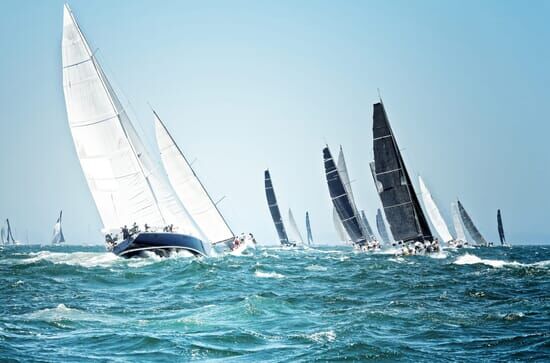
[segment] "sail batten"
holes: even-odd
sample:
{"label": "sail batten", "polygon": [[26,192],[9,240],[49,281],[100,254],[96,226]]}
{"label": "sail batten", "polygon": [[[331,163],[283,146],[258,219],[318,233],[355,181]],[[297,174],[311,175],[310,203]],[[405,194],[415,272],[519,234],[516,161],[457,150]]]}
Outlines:
{"label": "sail batten", "polygon": [[153,111],[155,122],[156,137],[161,155],[161,159],[171,184],[180,200],[196,223],[206,236],[212,243],[218,243],[234,238],[234,234],[225,219],[181,150],[156,112]]}
{"label": "sail batten", "polygon": [[444,242],[448,242],[454,239],[453,238],[448,229],[447,225],[442,216],[430,192],[422,179],[419,175],[419,181],[421,196],[425,206],[427,214],[433,226],[437,232]]}
{"label": "sail batten", "polygon": [[264,182],[266,197],[268,205],[281,245],[290,245],[289,240],[286,231],[277,202],[276,196],[274,191],[272,182],[269,170],[265,170],[264,175]]}
{"label": "sail batten", "polygon": [[373,139],[374,161],[371,165],[372,175],[394,238],[403,242],[414,241],[433,240],[433,237],[419,202],[396,141],[382,102],[374,104],[373,112]]}

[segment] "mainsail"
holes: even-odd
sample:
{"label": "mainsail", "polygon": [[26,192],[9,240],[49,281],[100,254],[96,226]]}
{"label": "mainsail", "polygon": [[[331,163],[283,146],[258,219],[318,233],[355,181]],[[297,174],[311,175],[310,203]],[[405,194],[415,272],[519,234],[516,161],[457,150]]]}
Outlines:
{"label": "mainsail", "polygon": [[323,149],[323,154],[326,178],[331,199],[343,226],[353,243],[361,244],[365,243],[367,239],[366,234],[363,229],[363,226],[359,216],[354,208],[346,187],[344,186],[342,178],[339,171],[336,166],[329,149],[328,146]]}
{"label": "mainsail", "polygon": [[306,210],[306,225],[307,237],[307,241],[308,245],[312,245],[313,243],[313,239],[311,227],[310,222],[309,214]]}
{"label": "mainsail", "polygon": [[12,233],[11,226],[9,220],[10,219],[6,219],[7,230],[6,243],[7,244],[11,243],[12,244],[18,244],[18,243],[13,236],[13,231]]}
{"label": "mainsail", "polygon": [[63,235],[61,223],[62,219],[62,212],[61,210],[58,218],[54,226],[54,228],[52,240],[52,244],[57,244],[65,242],[64,235]]}
{"label": "mainsail", "polygon": [[273,187],[269,170],[265,170],[264,174],[264,178],[265,190],[268,206],[280,240],[281,245],[290,245],[286,231],[280,212],[277,202],[276,196]]}
{"label": "mainsail", "polygon": [[374,234],[366,216],[364,210],[361,210],[361,217],[367,233],[370,239],[374,239]]}
{"label": "mainsail", "polygon": [[453,223],[455,231],[457,238],[458,241],[467,242],[466,237],[458,208],[457,204],[453,202],[451,205],[452,214],[453,218]]}
{"label": "mainsail", "polygon": [[387,229],[384,220],[382,213],[380,209],[377,209],[376,220],[377,229],[380,236],[384,244],[388,244],[391,242],[390,241]]}
{"label": "mainsail", "polygon": [[388,221],[394,238],[399,241],[414,241],[433,240],[432,234],[420,205],[393,133],[382,102],[374,104],[373,119],[373,133],[374,167],[371,167],[376,186]]}
{"label": "mainsail", "polygon": [[476,244],[483,246],[488,246],[487,242],[481,234],[464,208],[459,200],[457,200],[457,204],[459,212],[465,227],[468,232],[470,236]]}
{"label": "mainsail", "polygon": [[293,241],[300,242],[303,246],[304,242],[301,232],[299,230],[295,219],[290,208],[289,209],[288,213],[289,223],[290,227],[291,237]]}
{"label": "mainsail", "polygon": [[437,206],[431,194],[425,184],[422,178],[419,176],[420,193],[429,218],[433,226],[437,232],[444,242],[448,242],[454,239],[453,238],[449,231],[446,223],[441,215]]}
{"label": "mainsail", "polygon": [[497,214],[497,219],[499,236],[501,244],[502,245],[506,244],[506,240],[504,232],[502,220],[501,213],[500,209],[498,209]]}
{"label": "mainsail", "polygon": [[172,223],[179,232],[205,239],[204,235],[187,212],[175,194],[161,170],[153,163],[151,158],[127,114],[108,81],[67,4],[64,7],[62,48],[63,82],[68,120],[78,157],[92,195],[104,226],[104,230],[119,230],[120,226],[136,223],[142,226],[146,224],[156,229]]}
{"label": "mainsail", "polygon": [[209,240],[213,243],[223,242],[234,238],[234,234],[229,227],[221,213],[178,146],[164,124],[160,119],[157,113],[153,110],[155,121],[156,137],[161,156],[161,159],[171,184],[183,204],[191,216]]}
{"label": "mainsail", "polygon": [[340,241],[346,243],[351,240],[344,229],[344,228],[341,222],[335,207],[333,207],[333,221],[336,232]]}

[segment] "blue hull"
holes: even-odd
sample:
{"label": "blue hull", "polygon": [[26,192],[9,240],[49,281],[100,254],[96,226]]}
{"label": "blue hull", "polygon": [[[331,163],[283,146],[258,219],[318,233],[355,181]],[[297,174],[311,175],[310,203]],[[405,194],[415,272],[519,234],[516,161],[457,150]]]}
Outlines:
{"label": "blue hull", "polygon": [[121,257],[128,258],[141,255],[146,251],[152,252],[162,257],[167,257],[173,252],[179,250],[185,250],[196,256],[208,256],[207,249],[202,241],[192,236],[174,233],[158,232],[142,232],[132,239],[124,240],[113,248],[112,252]]}

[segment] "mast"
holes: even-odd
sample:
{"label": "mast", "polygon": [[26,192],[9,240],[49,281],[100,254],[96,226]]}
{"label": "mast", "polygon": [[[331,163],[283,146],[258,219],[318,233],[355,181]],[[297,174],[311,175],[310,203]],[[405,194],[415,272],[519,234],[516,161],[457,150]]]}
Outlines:
{"label": "mast", "polygon": [[163,165],[167,173],[171,184],[179,198],[189,213],[209,240],[214,244],[223,242],[234,239],[235,235],[217,206],[180,148],[155,110],[152,110],[155,120],[156,139],[160,152]]}
{"label": "mast", "polygon": [[265,170],[264,175],[264,181],[266,197],[269,209],[276,229],[278,234],[281,245],[290,245],[284,224],[281,216],[273,186],[269,170]]}
{"label": "mast", "polygon": [[307,240],[308,244],[310,247],[313,243],[313,239],[311,227],[310,222],[309,214],[306,210],[306,222]]}
{"label": "mast", "polygon": [[498,209],[497,214],[497,219],[498,229],[500,241],[502,246],[506,243],[506,240],[504,232],[503,224],[502,220],[501,213],[500,209]]}
{"label": "mast", "polygon": [[393,133],[383,103],[374,103],[373,118],[373,137],[374,163],[371,168],[377,189],[379,195],[394,238],[404,242],[434,240],[425,216],[422,210]]}
{"label": "mast", "polygon": [[358,244],[366,244],[367,238],[362,227],[362,223],[358,214],[356,214],[347,190],[344,185],[341,177],[328,146],[323,149],[323,155],[326,178],[330,196],[341,222],[345,230],[350,237],[352,242]]}
{"label": "mast", "polygon": [[457,204],[459,212],[465,227],[473,240],[479,245],[484,246],[488,246],[488,242],[485,239],[481,234],[473,222],[473,221],[459,200],[457,200]]}

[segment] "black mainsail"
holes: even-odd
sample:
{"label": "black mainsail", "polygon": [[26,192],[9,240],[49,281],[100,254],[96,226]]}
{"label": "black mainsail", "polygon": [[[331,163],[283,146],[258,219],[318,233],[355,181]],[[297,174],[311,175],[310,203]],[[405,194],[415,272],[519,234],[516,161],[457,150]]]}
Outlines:
{"label": "black mainsail", "polygon": [[501,244],[502,245],[506,244],[506,240],[504,232],[501,214],[500,208],[499,210],[498,208],[497,215],[498,231]]}
{"label": "black mainsail", "polygon": [[478,245],[484,246],[488,246],[488,243],[481,234],[473,222],[473,221],[459,200],[457,200],[457,204],[461,218],[465,227],[473,240]]}
{"label": "black mainsail", "polygon": [[265,191],[269,209],[279,237],[281,245],[285,246],[290,244],[277,202],[276,196],[273,187],[269,170],[265,170],[264,174],[265,182]]}
{"label": "black mainsail", "polygon": [[377,208],[376,221],[377,229],[380,236],[384,244],[389,244],[390,242],[389,236],[386,227],[381,210]]}
{"label": "black mainsail", "polygon": [[313,243],[313,239],[312,234],[310,222],[309,214],[306,210],[306,223],[307,237],[307,241],[308,245],[311,245]]}
{"label": "black mainsail", "polygon": [[418,199],[405,165],[387,116],[383,103],[374,103],[373,118],[373,133],[374,167],[371,167],[376,186],[392,233],[395,240],[404,242],[415,241],[434,240],[427,221]]}
{"label": "black mainsail", "polygon": [[366,234],[362,227],[362,223],[359,216],[355,214],[353,205],[347,190],[340,175],[328,146],[323,149],[323,155],[326,178],[330,196],[339,218],[343,226],[354,244],[365,244],[367,240]]}

